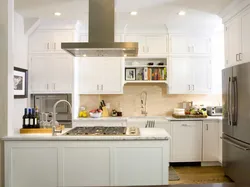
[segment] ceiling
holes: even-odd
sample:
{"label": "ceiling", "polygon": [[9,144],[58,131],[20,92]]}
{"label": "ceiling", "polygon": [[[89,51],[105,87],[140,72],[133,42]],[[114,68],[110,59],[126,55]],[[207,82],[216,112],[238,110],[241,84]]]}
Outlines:
{"label": "ceiling", "polygon": [[[220,20],[216,15],[233,0],[116,0],[116,22],[122,25],[131,24],[129,25],[144,24],[150,25],[165,24],[175,26],[175,24],[189,24],[193,24],[193,28],[198,24],[210,25],[216,22],[220,22]],[[15,7],[16,11],[25,17],[29,17],[47,19],[70,19],[88,21],[88,0],[15,0]],[[183,17],[176,15],[182,9],[187,10],[187,15]],[[52,14],[57,11],[62,13],[62,16],[59,18],[54,18],[56,17]],[[138,16],[130,16],[128,12],[134,11],[138,11]]]}

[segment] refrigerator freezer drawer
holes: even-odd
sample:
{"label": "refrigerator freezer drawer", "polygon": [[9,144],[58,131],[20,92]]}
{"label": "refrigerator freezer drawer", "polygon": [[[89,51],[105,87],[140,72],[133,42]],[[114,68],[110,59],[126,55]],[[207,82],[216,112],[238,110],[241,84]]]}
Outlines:
{"label": "refrigerator freezer drawer", "polygon": [[250,186],[250,180],[249,176],[250,170],[250,145],[247,144],[239,141],[228,136],[224,134],[223,135],[222,139],[223,141],[223,165],[225,173],[225,175],[231,178],[234,182],[239,183]]}

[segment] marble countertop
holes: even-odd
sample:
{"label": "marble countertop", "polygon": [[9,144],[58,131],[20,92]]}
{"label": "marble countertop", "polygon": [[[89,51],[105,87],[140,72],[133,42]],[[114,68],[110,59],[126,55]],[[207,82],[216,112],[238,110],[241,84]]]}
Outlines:
{"label": "marble countertop", "polygon": [[[140,128],[140,135],[138,136],[63,136],[60,134],[56,136],[52,136],[51,134],[16,134],[8,136],[2,138],[2,140],[7,141],[101,141],[105,140],[110,141],[128,141],[133,140],[131,141],[150,140],[168,140],[172,137],[163,129],[157,128]],[[68,128],[63,130],[62,134],[70,130],[72,128]]]}
{"label": "marble countertop", "polygon": [[123,121],[123,120],[125,121],[129,118],[127,117],[102,117],[100,118],[81,118],[73,119],[73,121]]}
{"label": "marble countertop", "polygon": [[222,120],[223,117],[221,116],[215,116],[213,117],[209,116],[206,118],[175,118],[171,116],[165,118],[168,120],[171,121],[200,121],[215,120]]}
{"label": "marble countertop", "polygon": [[165,116],[167,117],[161,116],[145,116],[147,117],[141,116],[137,116],[139,117],[111,117],[93,118],[80,118],[72,120],[75,122],[86,121],[119,121],[136,120],[140,120],[144,119],[153,120],[161,120],[178,121],[198,121],[215,120],[222,120],[222,116],[215,116],[213,117],[209,116],[206,118],[175,118],[171,116]]}

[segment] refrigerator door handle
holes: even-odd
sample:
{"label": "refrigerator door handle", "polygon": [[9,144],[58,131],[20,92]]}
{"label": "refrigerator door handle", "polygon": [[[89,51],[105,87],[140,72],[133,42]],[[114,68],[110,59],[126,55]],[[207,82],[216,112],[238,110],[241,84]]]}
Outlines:
{"label": "refrigerator door handle", "polygon": [[233,77],[232,83],[233,82],[234,98],[234,108],[233,106],[234,110],[234,117],[233,124],[231,125],[236,126],[237,126],[238,118],[238,88],[237,77]]}
{"label": "refrigerator door handle", "polygon": [[235,147],[244,151],[249,151],[250,149],[250,148],[247,148],[237,144],[225,138],[221,137],[220,137],[223,141],[231,145],[235,146]]}
{"label": "refrigerator door handle", "polygon": [[231,115],[231,77],[229,77],[228,86],[228,88],[227,93],[228,91],[227,96],[227,102],[228,116],[229,124],[231,127],[231,120],[232,122]]}

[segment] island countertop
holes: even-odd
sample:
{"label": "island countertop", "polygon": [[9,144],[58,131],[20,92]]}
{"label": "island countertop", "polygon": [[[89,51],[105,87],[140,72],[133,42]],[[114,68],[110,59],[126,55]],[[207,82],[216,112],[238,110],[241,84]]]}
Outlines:
{"label": "island countertop", "polygon": [[120,141],[124,141],[135,140],[133,141],[140,140],[169,140],[171,137],[166,130],[158,128],[140,128],[140,135],[138,136],[67,136],[61,135],[68,131],[72,128],[68,128],[63,130],[62,134],[58,134],[57,136],[52,136],[52,134],[20,134],[18,133],[16,134],[3,137],[2,140],[7,141],[101,141],[105,140],[110,141],[115,140]]}

